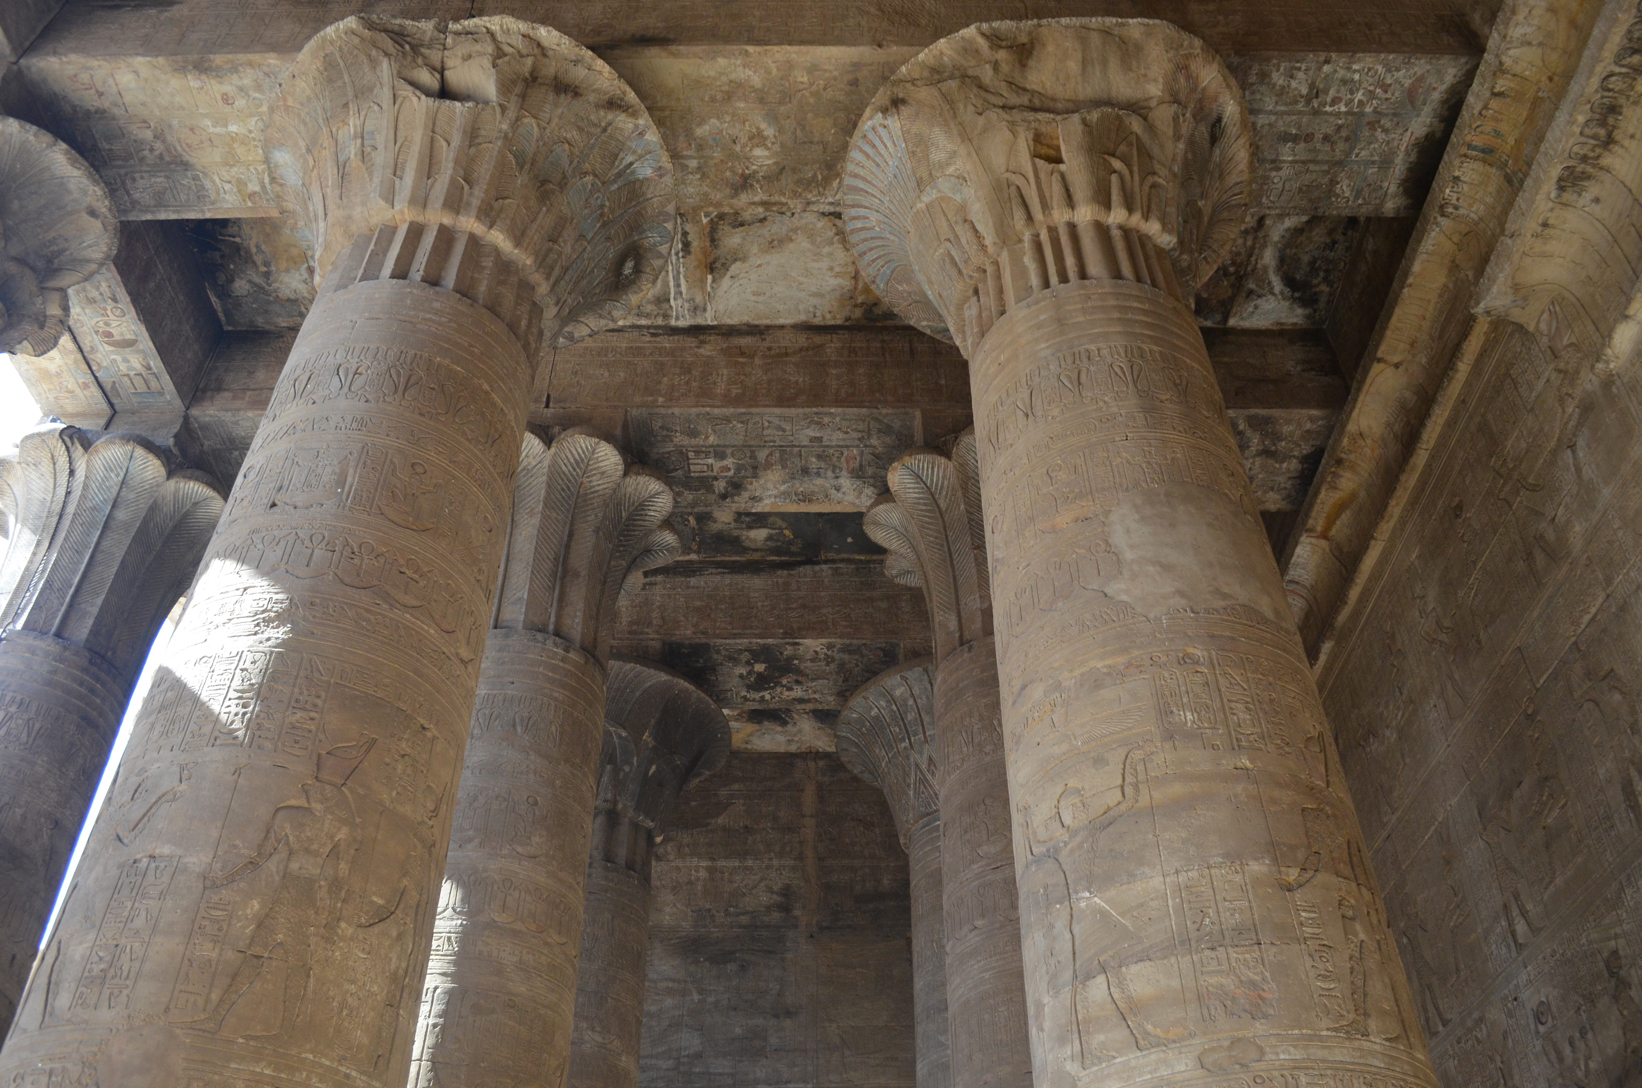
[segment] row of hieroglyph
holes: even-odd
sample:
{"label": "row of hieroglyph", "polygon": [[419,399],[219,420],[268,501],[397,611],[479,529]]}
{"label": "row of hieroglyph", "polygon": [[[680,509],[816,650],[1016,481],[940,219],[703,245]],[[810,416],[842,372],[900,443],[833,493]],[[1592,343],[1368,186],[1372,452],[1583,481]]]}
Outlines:
{"label": "row of hieroglyph", "polygon": [[[546,447],[524,439],[527,392],[540,350],[590,335],[619,318],[667,264],[675,216],[669,161],[644,107],[602,62],[553,30],[503,17],[439,24],[356,17],[323,30],[299,55],[270,114],[266,150],[276,192],[313,250],[320,289],[227,501],[150,469],[164,502],[131,505],[136,527],[97,570],[100,583],[48,595],[60,551],[113,543],[124,485],[93,492],[65,477],[19,485],[73,516],[39,522],[42,559],[16,582],[62,615],[0,642],[5,654],[32,654],[0,735],[71,736],[94,771],[130,676],[107,677],[98,646],[147,644],[153,617],[104,604],[158,555],[179,582],[155,508],[216,527],[189,537],[199,574],[0,1051],[0,1084],[114,1088],[562,1083],[572,1065],[577,952],[585,932],[635,944],[643,897],[586,878],[604,722],[616,702],[661,733],[694,721],[663,796],[720,751],[709,711],[649,705],[608,661],[609,621],[623,586],[673,554],[667,487],[600,440],[570,432]],[[940,945],[953,1082],[1408,1087],[1435,1083],[1304,652],[1189,304],[1236,234],[1250,197],[1250,123],[1238,87],[1203,43],[1162,22],[1062,20],[979,25],[942,40],[906,64],[867,109],[845,164],[846,229],[864,275],[888,306],[968,357],[977,427],[945,451],[912,451],[891,472],[891,498],[868,515],[893,575],[924,587],[937,653],[924,680],[902,673],[862,695],[848,758],[891,792],[923,890],[919,940],[920,1039],[939,1047]],[[3,162],[6,346],[34,350],[61,318],[61,292],[106,259],[107,202],[83,162],[11,122],[6,137],[34,157]],[[612,778],[597,836],[603,856],[642,867],[648,828]],[[631,961],[611,970],[592,1028],[618,1058],[635,1005]],[[5,826],[38,827],[76,805],[35,773],[16,786]],[[919,682],[929,689],[922,742],[871,699],[906,700]],[[935,1084],[942,1064],[932,1048],[919,1064]]]}

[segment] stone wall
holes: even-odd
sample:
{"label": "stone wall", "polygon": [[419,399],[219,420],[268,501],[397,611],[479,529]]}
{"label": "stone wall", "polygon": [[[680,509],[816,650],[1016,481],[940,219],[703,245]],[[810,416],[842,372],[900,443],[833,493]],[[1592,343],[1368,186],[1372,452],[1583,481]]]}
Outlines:
{"label": "stone wall", "polygon": [[1511,321],[1485,321],[1473,333],[1475,365],[1451,392],[1453,405],[1321,675],[1326,702],[1439,1074],[1449,1088],[1540,1085],[1621,1088],[1642,1083],[1642,678],[1642,550],[1642,376],[1635,363],[1605,369],[1549,321],[1536,334]]}
{"label": "stone wall", "polygon": [[724,768],[681,796],[668,838],[658,848],[653,865],[653,901],[640,1078],[641,1088],[909,1088],[914,1084],[914,1041],[907,862],[881,791],[853,776],[830,754],[759,754],[736,751]]}

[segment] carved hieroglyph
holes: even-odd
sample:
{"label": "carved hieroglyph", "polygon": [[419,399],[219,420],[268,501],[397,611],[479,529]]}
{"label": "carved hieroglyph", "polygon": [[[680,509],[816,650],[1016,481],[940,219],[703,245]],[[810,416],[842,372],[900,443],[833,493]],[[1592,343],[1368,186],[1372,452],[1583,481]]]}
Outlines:
{"label": "carved hieroglyph", "polygon": [[1247,111],[1219,61],[1197,40],[1166,24],[1142,21],[1060,20],[979,25],[937,43],[898,73],[864,116],[845,177],[846,223],[864,268],[898,310],[934,333],[947,329],[970,359],[1016,860],[1035,1083],[1420,1085],[1434,1082],[1313,682],[1188,300],[1235,233],[1248,195]]}
{"label": "carved hieroglyph", "polygon": [[945,954],[953,1084],[960,1088],[1001,1088],[1031,1084],[1018,898],[1010,832],[1008,779],[1005,761],[975,436],[969,429],[950,442],[950,456],[929,448],[903,453],[888,472],[889,491],[864,516],[866,532],[889,551],[885,572],[898,581],[922,587],[930,616],[936,656],[933,688],[934,754],[942,833]]}
{"label": "carved hieroglyph", "polygon": [[415,1088],[562,1085],[570,1051],[590,831],[604,725],[607,651],[618,594],[679,552],[679,540],[667,523],[673,494],[652,472],[626,464],[615,446],[572,430],[548,445],[526,434],[494,625],[486,642],[423,994],[410,1084]]}
{"label": "carved hieroglyph", "polygon": [[6,517],[7,547],[0,569],[0,890],[0,1027],[8,1024],[30,969],[60,881],[137,675],[157,629],[192,577],[224,503],[215,481],[177,465],[141,439],[56,426],[25,434],[14,457],[0,459],[0,508]]}
{"label": "carved hieroglyph", "polygon": [[13,118],[0,117],[0,351],[39,357],[54,348],[64,331],[68,313],[66,290],[85,281],[112,260],[118,241],[118,224],[109,194],[93,170],[78,154],[48,132]]}
{"label": "carved hieroglyph", "polygon": [[909,860],[916,1070],[916,1088],[949,1088],[952,1083],[942,875],[942,827],[935,782],[934,670],[927,661],[895,667],[875,678],[853,696],[840,715],[837,728],[837,756],[855,775],[883,789]]}
{"label": "carved hieroglyph", "polygon": [[680,792],[724,764],[730,750],[730,729],[722,711],[704,694],[672,672],[638,662],[616,661],[610,664],[597,804],[587,868],[586,921],[583,928],[568,1081],[571,1088],[637,1088],[649,927],[651,854],[665,832],[665,822]]}
{"label": "carved hieroglyph", "polygon": [[499,17],[452,24],[350,19],[324,30],[301,52],[269,117],[268,149],[293,214],[314,241],[322,290],[297,339],[122,760],[120,773],[0,1057],[0,1084],[14,1077],[115,1088],[404,1085],[461,763],[506,539],[534,359],[543,340],[564,340],[597,325],[645,287],[649,254],[670,232],[669,170],[642,108],[600,61],[550,30]]}

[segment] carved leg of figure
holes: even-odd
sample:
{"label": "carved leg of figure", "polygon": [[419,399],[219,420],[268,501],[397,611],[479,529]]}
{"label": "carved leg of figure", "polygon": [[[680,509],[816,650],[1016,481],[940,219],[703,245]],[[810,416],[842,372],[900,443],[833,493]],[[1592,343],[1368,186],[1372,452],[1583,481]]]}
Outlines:
{"label": "carved leg of figure", "polygon": [[941,819],[938,813],[930,815],[910,830],[908,838],[916,1052],[916,1088],[949,1088],[952,1084],[945,941],[943,889],[943,842]]}
{"label": "carved leg of figure", "polygon": [[[92,831],[81,870],[0,1058],[0,1078],[141,1088],[175,1085],[396,1086],[404,1083],[452,809],[509,512],[531,370],[514,334],[489,312],[447,290],[385,279],[322,294],[303,326],[121,763],[118,781]],[[260,971],[242,972],[246,957],[262,958]]]}
{"label": "carved leg of figure", "polygon": [[1010,310],[983,339],[972,365],[1015,834],[1028,999],[1040,1086],[1120,1077],[1124,1083],[1195,1085],[1247,1067],[1280,1081],[1291,1070],[1333,1085],[1371,1069],[1388,1084],[1432,1084],[1399,966],[1379,952],[1364,960],[1373,984],[1353,984],[1347,946],[1391,947],[1370,877],[1361,862],[1360,833],[1311,675],[1191,310],[1157,290],[1135,283],[1091,280],[1042,291]]}
{"label": "carved leg of figure", "polygon": [[958,647],[938,664],[934,689],[939,790],[943,836],[943,879],[948,1003],[952,1053],[952,1083],[958,1088],[1030,1088],[1032,1072],[1027,1029],[1020,921],[1010,834],[1008,785],[999,715],[998,678],[993,639],[985,638]]}
{"label": "carved leg of figure", "polygon": [[497,629],[488,638],[463,771],[423,1000],[411,1084],[417,1086],[561,1085],[569,1054],[571,1021],[575,1001],[588,849],[603,723],[606,676],[595,660],[551,635],[530,630]]}
{"label": "carved leg of figure", "polygon": [[[569,1078],[570,1088],[636,1088],[638,1081],[650,899],[649,847],[645,842],[638,871],[595,854],[587,869],[587,923],[583,935],[581,975],[577,986],[575,1023]],[[638,828],[638,835],[648,836],[646,829]]]}
{"label": "carved leg of figure", "polygon": [[0,1031],[8,1025],[29,973],[59,885],[130,694],[130,684],[94,652],[50,636],[10,630],[0,640]]}

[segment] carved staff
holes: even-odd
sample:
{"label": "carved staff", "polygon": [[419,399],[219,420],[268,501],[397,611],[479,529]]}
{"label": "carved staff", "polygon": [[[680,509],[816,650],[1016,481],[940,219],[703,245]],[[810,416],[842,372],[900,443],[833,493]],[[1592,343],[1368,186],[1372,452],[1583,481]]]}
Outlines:
{"label": "carved staff", "polygon": [[604,63],[553,30],[501,16],[446,24],[357,16],[324,29],[297,56],[269,113],[265,146],[277,197],[314,256],[320,293],[293,347],[121,765],[118,790],[90,834],[83,868],[0,1058],[0,1084],[22,1079],[158,1084],[266,1084],[398,1088],[405,1083],[452,814],[496,593],[533,373],[543,348],[583,337],[621,315],[664,266],[674,217],[669,163],[644,108]]}
{"label": "carved staff", "polygon": [[1019,895],[1026,996],[1035,1083],[1201,1085],[1233,1077],[1344,1083],[1372,1075],[1397,1086],[1435,1084],[1377,894],[1358,863],[1363,843],[1314,684],[1190,304],[1239,232],[1248,202],[1252,164],[1247,110],[1227,70],[1202,43],[1164,22],[1065,19],[978,25],[944,39],[911,60],[869,106],[852,143],[843,186],[847,233],[869,282],[910,322],[955,342],[969,359]]}

